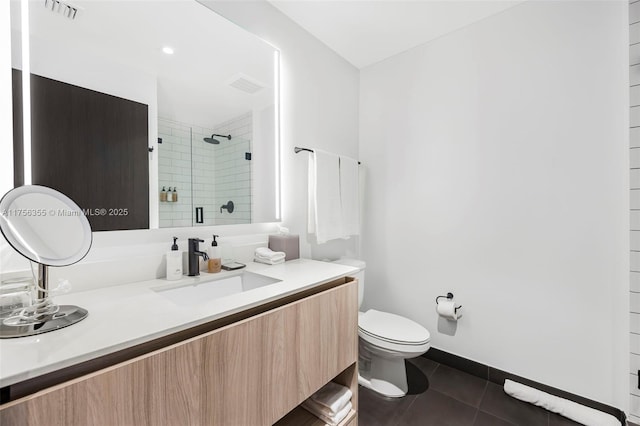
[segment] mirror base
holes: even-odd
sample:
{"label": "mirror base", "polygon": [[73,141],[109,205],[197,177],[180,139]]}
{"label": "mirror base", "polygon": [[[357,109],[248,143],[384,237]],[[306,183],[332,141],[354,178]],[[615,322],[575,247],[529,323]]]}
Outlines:
{"label": "mirror base", "polygon": [[9,325],[0,322],[0,338],[13,338],[30,336],[44,333],[52,331],[72,325],[87,317],[88,311],[79,307],[71,305],[60,305],[57,313],[48,318],[31,324]]}

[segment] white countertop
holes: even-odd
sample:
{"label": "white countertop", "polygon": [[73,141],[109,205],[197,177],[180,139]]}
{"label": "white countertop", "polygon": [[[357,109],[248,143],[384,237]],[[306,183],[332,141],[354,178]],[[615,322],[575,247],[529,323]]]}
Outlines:
{"label": "white countertop", "polygon": [[54,302],[61,305],[77,305],[90,311],[88,317],[76,324],[54,331],[34,336],[0,340],[0,387],[7,386],[111,353],[245,310],[356,272],[356,268],[348,266],[305,259],[299,259],[272,266],[249,262],[245,270],[277,279],[282,281],[247,291],[200,302],[191,306],[181,306],[152,289],[158,287],[177,286],[235,275],[238,271],[209,274],[202,271],[200,277],[184,277],[181,281],[152,280],[103,288],[55,297]]}

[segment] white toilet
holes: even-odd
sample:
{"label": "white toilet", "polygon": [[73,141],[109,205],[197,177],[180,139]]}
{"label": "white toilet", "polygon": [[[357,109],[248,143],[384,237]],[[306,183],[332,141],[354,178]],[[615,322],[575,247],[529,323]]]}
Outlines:
{"label": "white toilet", "polygon": [[[358,329],[359,339],[359,384],[388,397],[401,397],[407,394],[408,387],[404,360],[422,355],[430,348],[430,333],[425,328],[413,321],[398,315],[370,309],[359,313]],[[334,262],[358,268],[359,272],[355,276],[359,281],[359,307],[362,303],[364,291],[364,270],[366,265],[363,261],[343,258]]]}

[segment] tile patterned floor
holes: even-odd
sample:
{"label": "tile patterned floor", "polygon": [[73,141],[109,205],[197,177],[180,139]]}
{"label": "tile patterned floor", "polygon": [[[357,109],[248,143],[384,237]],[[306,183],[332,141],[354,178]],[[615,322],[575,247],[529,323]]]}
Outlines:
{"label": "tile patterned floor", "polygon": [[409,385],[409,394],[401,399],[387,399],[365,388],[359,387],[359,426],[522,426],[570,426],[579,424],[563,417],[549,412],[541,408],[517,400],[506,395],[501,386],[419,356],[406,362]]}

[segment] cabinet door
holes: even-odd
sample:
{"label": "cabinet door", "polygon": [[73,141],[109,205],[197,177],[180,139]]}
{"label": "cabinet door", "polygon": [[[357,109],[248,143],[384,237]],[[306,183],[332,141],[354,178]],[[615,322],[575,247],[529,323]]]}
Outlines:
{"label": "cabinet door", "polygon": [[326,383],[357,361],[357,281],[348,283],[164,349],[51,388],[0,407],[0,425],[151,425],[250,425],[271,425]]}

